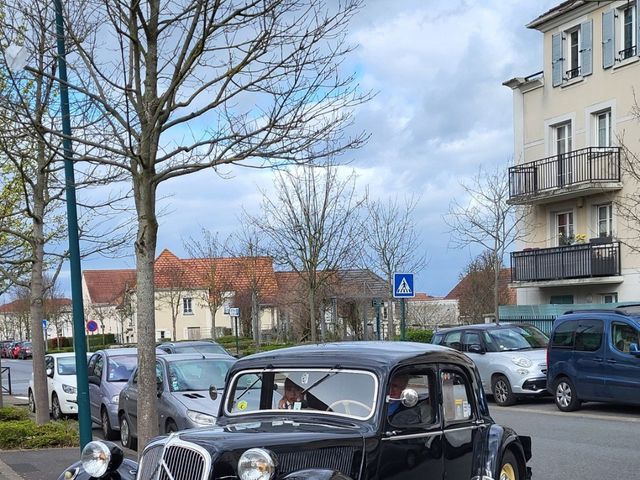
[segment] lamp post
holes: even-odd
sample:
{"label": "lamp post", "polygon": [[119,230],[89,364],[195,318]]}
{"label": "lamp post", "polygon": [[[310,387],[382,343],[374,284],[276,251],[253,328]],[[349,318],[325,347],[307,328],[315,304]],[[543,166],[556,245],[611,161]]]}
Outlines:
{"label": "lamp post", "polygon": [[56,29],[62,121],[64,162],[69,244],[72,297],[73,325],[74,348],[76,365],[78,414],[80,443],[81,449],[92,440],[92,429],[90,413],[87,361],[87,355],[81,282],[81,268],[79,244],[75,185],[69,104],[69,100],[67,80],[66,55],[62,6],[61,0],[54,0],[56,21]]}

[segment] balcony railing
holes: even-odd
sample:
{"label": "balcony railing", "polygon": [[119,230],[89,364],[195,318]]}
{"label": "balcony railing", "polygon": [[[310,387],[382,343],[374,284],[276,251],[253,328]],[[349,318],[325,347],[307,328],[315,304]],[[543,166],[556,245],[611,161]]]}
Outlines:
{"label": "balcony railing", "polygon": [[611,276],[617,276],[621,273],[620,250],[620,242],[605,244],[578,244],[561,247],[538,249],[531,249],[511,253],[512,282],[529,282],[587,278]]}
{"label": "balcony railing", "polygon": [[622,61],[632,57],[636,56],[636,45],[633,45],[629,47],[619,51],[618,53],[618,57],[619,61]]}
{"label": "balcony railing", "polygon": [[614,182],[620,182],[621,178],[620,157],[620,147],[589,147],[519,165],[509,168],[510,200],[518,199],[544,193],[552,193],[573,185]]}

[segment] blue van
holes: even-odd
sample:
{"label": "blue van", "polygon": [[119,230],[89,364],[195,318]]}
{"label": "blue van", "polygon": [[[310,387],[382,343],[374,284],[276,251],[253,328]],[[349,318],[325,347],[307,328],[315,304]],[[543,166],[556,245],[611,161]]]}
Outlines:
{"label": "blue van", "polygon": [[558,317],[555,321],[547,352],[547,388],[554,397],[557,407],[562,411],[573,411],[578,409],[583,401],[607,402],[640,405],[640,305],[629,305],[613,309],[570,311]]}

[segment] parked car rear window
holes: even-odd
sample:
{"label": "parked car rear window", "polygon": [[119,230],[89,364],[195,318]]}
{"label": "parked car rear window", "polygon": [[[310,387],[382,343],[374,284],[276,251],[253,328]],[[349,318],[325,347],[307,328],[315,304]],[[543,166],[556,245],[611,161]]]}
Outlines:
{"label": "parked car rear window", "polygon": [[501,327],[488,330],[488,333],[491,340],[490,345],[490,349],[497,351],[510,351],[525,350],[533,348],[546,348],[548,341],[547,336],[535,327],[531,326],[509,326],[505,327]]}
{"label": "parked car rear window", "polygon": [[602,320],[581,320],[575,334],[575,350],[582,351],[595,351],[599,350],[602,342],[604,327]]}

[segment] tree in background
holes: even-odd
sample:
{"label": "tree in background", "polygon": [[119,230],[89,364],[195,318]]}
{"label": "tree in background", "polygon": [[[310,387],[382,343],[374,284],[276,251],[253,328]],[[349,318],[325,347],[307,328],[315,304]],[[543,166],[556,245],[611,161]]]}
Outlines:
{"label": "tree in background", "polygon": [[[364,251],[365,257],[365,265],[370,266],[387,281],[388,291],[388,306],[393,304],[393,273],[398,272],[420,273],[427,263],[426,254],[423,249],[419,233],[416,229],[415,209],[419,200],[415,197],[406,197],[402,203],[396,198],[384,200],[367,200],[366,205],[367,217],[365,222],[366,240],[367,247]],[[388,339],[393,339],[395,335],[394,317],[393,313],[389,307],[388,320]]]}
{"label": "tree in background", "polygon": [[320,299],[319,295],[337,270],[353,267],[361,257],[362,239],[361,207],[365,201],[356,195],[354,174],[341,178],[337,167],[329,165],[325,167],[303,166],[278,172],[275,179],[273,192],[264,191],[260,216],[248,216],[253,226],[268,239],[271,255],[277,264],[296,273],[305,290],[309,317],[307,326],[308,338],[313,342],[317,341],[317,322]]}
{"label": "tree in background", "polygon": [[183,266],[180,260],[174,255],[166,251],[161,254],[156,263],[155,273],[158,284],[156,291],[157,304],[159,310],[163,306],[167,306],[171,312],[172,330],[172,340],[177,340],[177,319],[183,307],[183,303],[185,291],[191,288],[187,271]]}
{"label": "tree in background", "polygon": [[477,175],[467,182],[460,183],[464,193],[464,200],[461,202],[456,199],[451,202],[448,212],[443,218],[449,228],[451,246],[455,248],[463,248],[471,246],[479,246],[491,252],[490,258],[494,263],[492,270],[494,279],[489,283],[493,286],[493,308],[486,312],[492,311],[498,324],[500,297],[499,277],[505,254],[512,245],[523,237],[523,229],[520,228],[527,215],[527,211],[509,203],[509,187],[508,170],[502,166],[496,166],[494,170],[485,170],[480,168]]}
{"label": "tree in background", "polygon": [[343,76],[338,68],[353,48],[345,41],[347,24],[361,7],[361,0],[330,2],[322,0],[253,0],[173,3],[151,0],[131,3],[106,0],[66,1],[68,12],[77,12],[98,29],[79,33],[74,22],[66,22],[75,58],[83,63],[82,68],[72,71],[78,94],[71,97],[91,104],[93,111],[105,114],[101,127],[74,132],[75,143],[101,147],[105,154],[93,156],[93,162],[115,166],[126,172],[133,187],[138,220],[135,244],[139,366],[138,431],[141,450],[158,431],[156,403],[154,273],[158,228],[156,200],[158,185],[171,179],[207,169],[225,175],[224,165],[243,165],[260,168],[313,162],[363,145],[365,135],[348,136],[346,130],[352,123],[352,109],[368,98],[358,93],[353,76]]}
{"label": "tree in background", "polygon": [[[459,284],[455,293],[458,298],[458,307],[461,320],[465,323],[483,323],[485,315],[495,311],[494,300],[494,283],[496,276],[495,267],[496,263],[492,251],[486,251],[471,260],[461,275]],[[508,287],[506,283],[498,282],[498,304],[507,304],[509,297]],[[501,264],[499,270],[503,269]]]}

